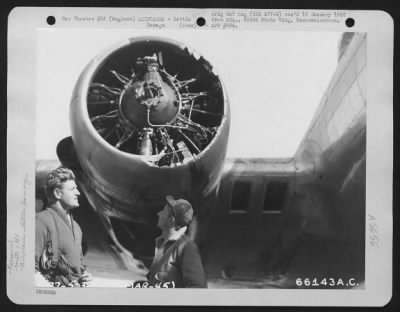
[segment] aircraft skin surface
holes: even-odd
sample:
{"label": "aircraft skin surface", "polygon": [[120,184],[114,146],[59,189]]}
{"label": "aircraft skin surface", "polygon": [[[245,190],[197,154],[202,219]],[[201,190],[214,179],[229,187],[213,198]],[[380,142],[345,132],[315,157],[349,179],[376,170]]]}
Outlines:
{"label": "aircraft skin surface", "polygon": [[[216,234],[226,238],[209,253],[228,249],[232,250],[231,259],[225,263],[238,277],[251,276],[255,279],[260,278],[260,270],[249,270],[239,264],[247,257],[249,266],[256,265],[254,259],[261,257],[261,267],[268,271],[268,262],[273,261],[282,246],[294,244],[295,248],[284,247],[295,251],[283,255],[291,267],[286,270],[293,275],[293,280],[285,279],[284,287],[294,287],[294,276],[316,277],[355,276],[360,280],[364,279],[365,233],[366,139],[366,36],[362,34],[355,34],[346,51],[341,58],[336,71],[326,91],[310,126],[293,158],[285,159],[227,159],[221,185],[218,207],[218,217],[214,219]],[[243,201],[244,209],[237,209],[235,203],[241,197],[247,198]],[[238,242],[243,246],[251,245],[251,249],[241,248],[228,248]],[[244,253],[250,256],[235,259],[235,255]],[[268,194],[269,185],[278,192]],[[262,250],[261,256],[251,250]],[[271,207],[264,206],[273,199]],[[236,188],[237,183],[246,186]],[[209,262],[218,261],[216,256]],[[242,189],[241,195],[234,195]],[[218,276],[218,268],[213,273]],[[217,266],[210,264],[212,268]]]}
{"label": "aircraft skin surface", "polygon": [[[146,265],[150,263],[154,246],[156,212],[162,208],[164,195],[170,194],[191,200],[198,215],[189,232],[198,243],[209,279],[209,287],[295,287],[295,277],[318,277],[357,278],[361,285],[364,278],[365,228],[366,136],[366,35],[355,33],[340,58],[337,69],[324,95],[308,130],[293,157],[282,159],[255,158],[245,159],[225,159],[229,128],[229,107],[224,89],[209,63],[188,50],[184,45],[158,38],[145,38],[133,39],[107,51],[93,60],[84,71],[77,83],[71,105],[71,122],[72,138],[65,138],[56,149],[62,164],[73,169],[89,205],[96,212],[95,217],[112,243],[110,251],[117,256],[113,258],[119,269],[136,272],[142,260]],[[144,55],[134,55],[133,60],[163,50],[165,67],[180,53],[196,68],[187,78],[198,70],[197,64],[206,68],[202,73],[203,77],[210,75],[217,83],[216,94],[220,108],[212,113],[221,114],[216,133],[204,148],[189,161],[176,166],[171,163],[164,167],[145,160],[148,155],[129,151],[117,148],[105,140],[93,121],[88,102],[91,85],[98,80],[115,91],[115,85],[105,78],[105,68],[109,69],[116,64],[117,56],[127,55],[130,47],[145,49]],[[286,277],[282,285],[262,277],[272,267],[272,263],[279,263],[285,270]],[[37,198],[44,196],[41,190],[46,172],[58,164],[41,161],[37,164]],[[158,69],[141,72],[125,85],[124,90],[132,86],[139,88],[141,79],[149,81],[157,76]],[[100,265],[91,252],[91,243],[96,244],[88,232],[88,256],[94,267]],[[123,108],[126,116],[141,114],[140,105],[134,102],[135,108]],[[146,142],[146,125],[141,125],[138,146]],[[88,207],[80,207],[83,220],[93,213]],[[195,91],[212,90],[216,86],[200,84]],[[143,61],[154,64],[150,57]],[[145,48],[155,43],[157,48]],[[153,93],[147,100],[156,98]],[[120,66],[128,66],[123,60]]]}

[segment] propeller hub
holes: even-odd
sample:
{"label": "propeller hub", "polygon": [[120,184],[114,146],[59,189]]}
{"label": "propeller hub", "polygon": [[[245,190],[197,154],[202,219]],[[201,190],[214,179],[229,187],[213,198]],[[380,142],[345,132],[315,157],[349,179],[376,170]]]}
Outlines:
{"label": "propeller hub", "polygon": [[152,71],[147,67],[146,72],[138,79],[137,79],[121,93],[120,102],[120,107],[122,115],[132,124],[136,127],[141,129],[145,127],[158,126],[166,125],[174,122],[179,111],[179,97],[174,87],[164,81],[157,67],[151,67]]}

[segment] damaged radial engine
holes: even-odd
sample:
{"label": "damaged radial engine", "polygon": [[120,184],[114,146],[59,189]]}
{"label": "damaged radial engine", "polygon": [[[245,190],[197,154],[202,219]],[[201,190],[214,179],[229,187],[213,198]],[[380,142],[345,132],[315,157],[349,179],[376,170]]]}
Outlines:
{"label": "damaged radial engine", "polygon": [[197,218],[192,235],[195,239],[203,236],[201,232],[207,232],[206,226],[212,216],[226,152],[229,129],[229,109],[226,94],[219,78],[208,61],[184,45],[170,40],[150,37],[132,38],[92,59],[81,75],[73,92],[70,114],[72,137],[62,140],[57,148],[58,156],[63,164],[74,169],[81,188],[90,204],[98,214],[115,249],[128,267],[138,258],[151,258],[154,249],[153,240],[156,232],[157,212],[164,207],[166,194],[191,200]]}
{"label": "damaged radial engine", "polygon": [[[150,56],[138,57],[130,75],[126,76],[114,70],[109,71],[119,83],[120,87],[112,86],[99,82],[93,82],[90,86],[88,97],[88,108],[91,122],[99,134],[109,143],[121,151],[144,156],[146,160],[157,166],[176,166],[188,162],[205,149],[215,135],[223,115],[216,98],[209,92],[195,91],[191,92],[190,85],[195,83],[197,78],[178,80],[176,75],[170,75],[163,65],[163,53],[159,52]],[[208,118],[199,118],[200,114],[208,115]]]}

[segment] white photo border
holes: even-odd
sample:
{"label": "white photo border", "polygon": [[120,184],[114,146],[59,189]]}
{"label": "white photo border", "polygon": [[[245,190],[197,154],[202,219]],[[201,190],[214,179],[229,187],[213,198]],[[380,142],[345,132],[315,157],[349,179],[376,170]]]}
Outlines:
{"label": "white photo border", "polygon": [[[87,288],[83,289],[63,288],[40,291],[35,287],[33,277],[34,269],[33,256],[34,252],[35,160],[35,115],[37,67],[36,57],[37,31],[44,28],[57,32],[59,28],[74,28],[99,29],[96,24],[63,23],[61,17],[66,14],[91,16],[106,15],[151,15],[155,9],[113,8],[51,8],[17,7],[10,12],[8,23],[8,81],[7,188],[7,292],[9,299],[18,304],[139,305],[184,305],[281,306],[383,306],[390,301],[392,294],[392,255],[393,229],[392,198],[393,146],[393,19],[384,11],[344,11],[356,21],[351,31],[367,33],[367,50],[368,64],[367,147],[366,216],[373,216],[379,231],[380,248],[376,249],[366,241],[365,289],[343,290],[246,289],[207,289],[203,290],[173,289],[113,289]],[[342,17],[339,24],[318,23],[270,24],[266,26],[249,26],[248,31],[349,31]],[[187,14],[209,18],[215,9],[157,9],[158,14],[170,15]],[[124,24],[103,24],[100,29],[128,28],[133,26]],[[58,22],[55,26],[46,25],[46,16],[55,16]],[[194,32],[203,30],[194,28]]]}

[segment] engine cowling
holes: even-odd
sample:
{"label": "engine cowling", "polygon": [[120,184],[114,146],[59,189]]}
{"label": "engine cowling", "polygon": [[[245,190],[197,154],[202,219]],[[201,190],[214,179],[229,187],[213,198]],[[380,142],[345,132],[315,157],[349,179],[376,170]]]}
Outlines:
{"label": "engine cowling", "polygon": [[184,44],[156,37],[141,37],[130,39],[105,51],[90,62],[80,76],[73,92],[70,113],[70,120],[74,153],[65,153],[67,148],[59,146],[61,162],[71,162],[66,155],[75,153],[81,185],[94,209],[104,218],[104,223],[115,238],[112,219],[132,223],[133,228],[138,224],[155,227],[156,213],[164,206],[166,194],[191,200],[196,215],[202,215],[205,205],[209,205],[215,197],[226,153],[230,121],[228,99],[221,80],[209,62]]}

